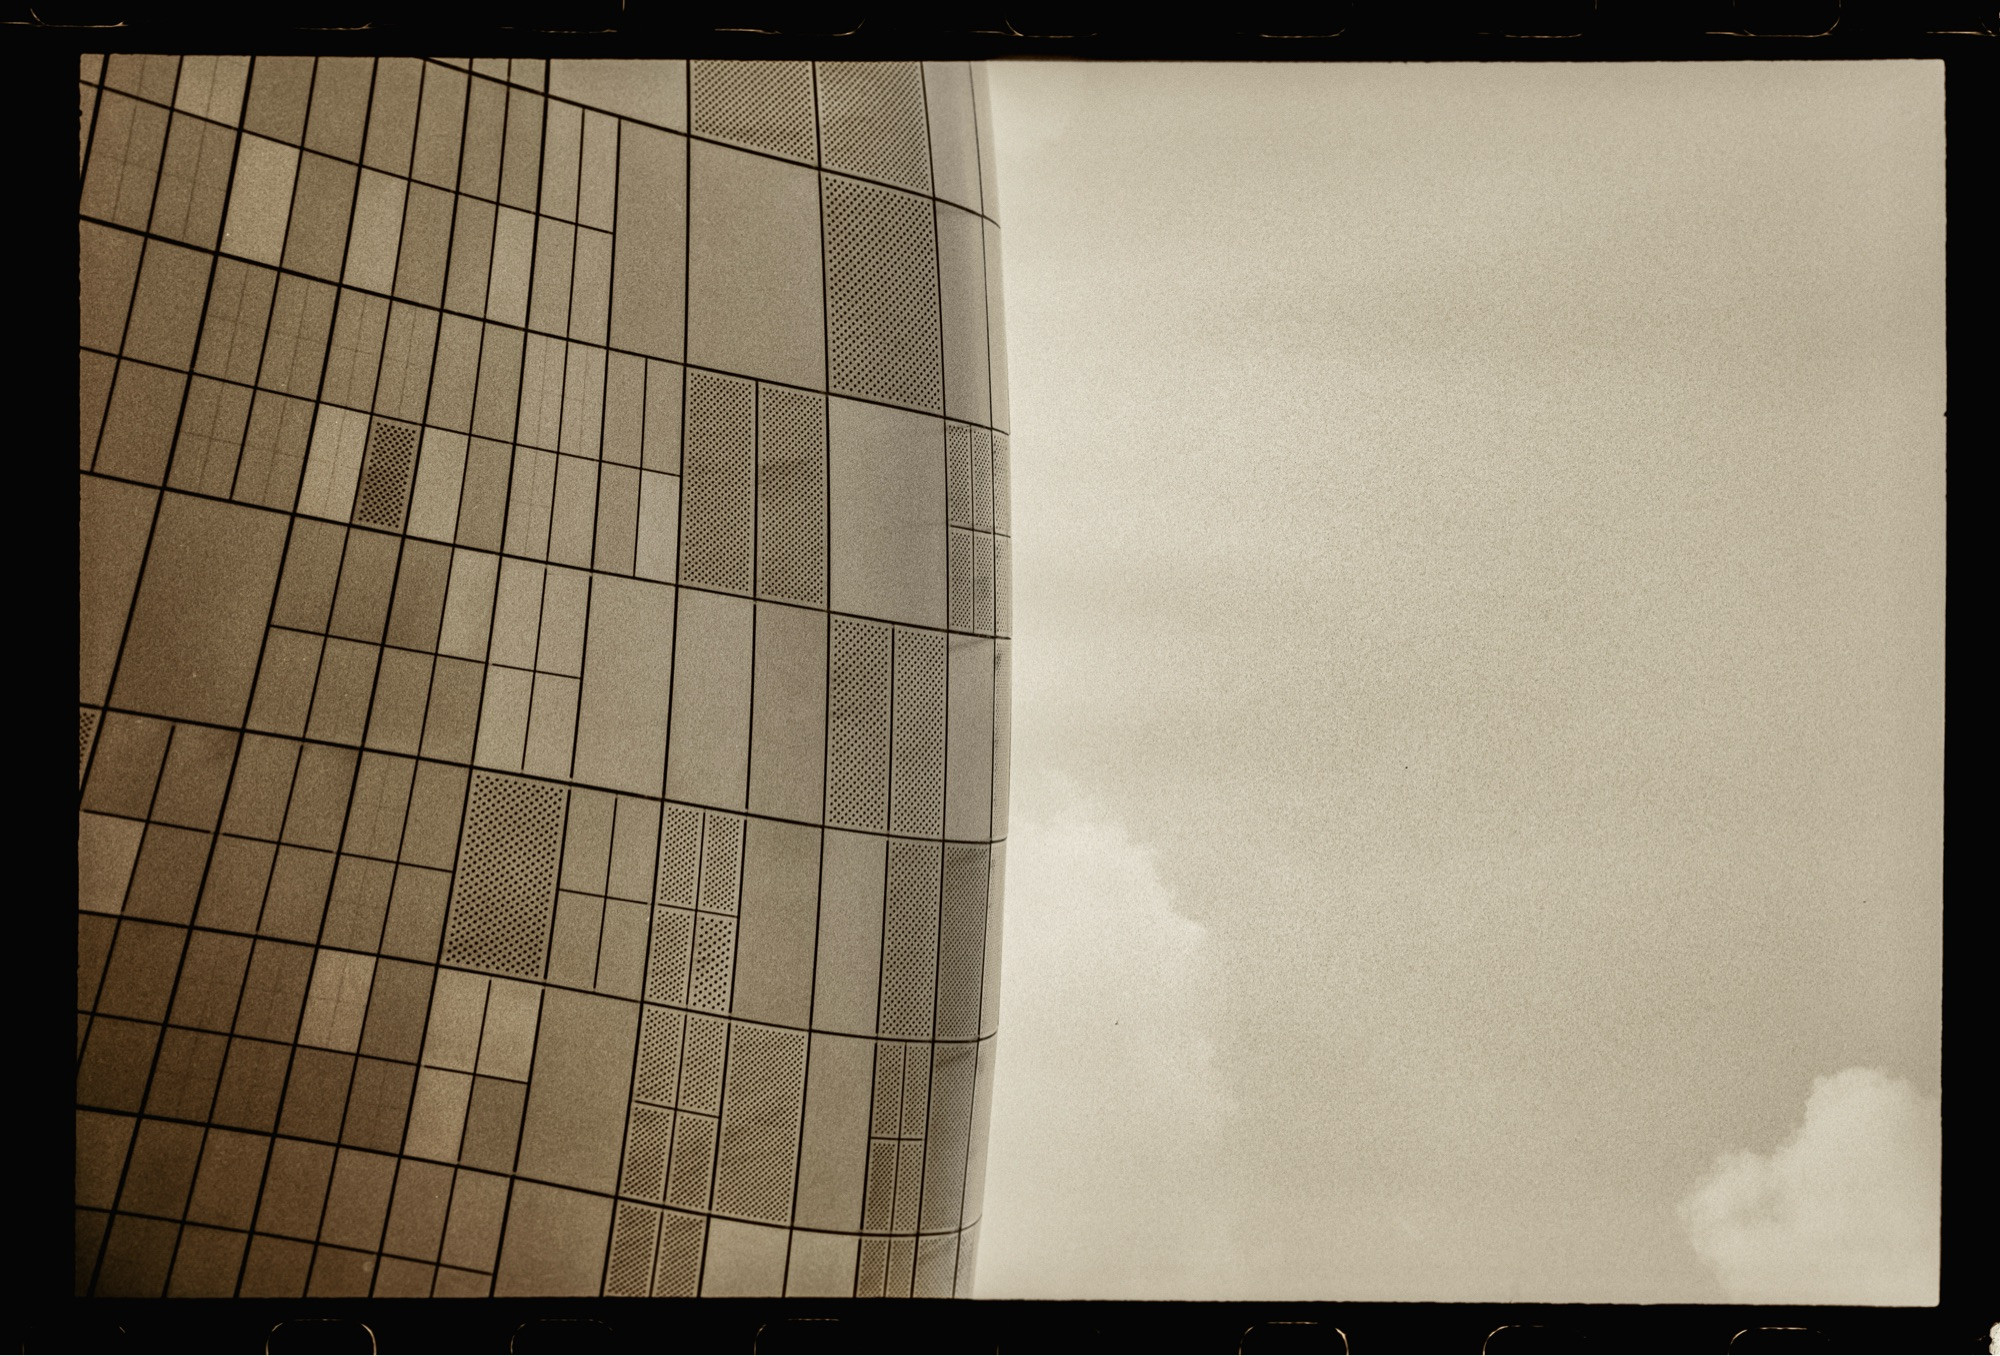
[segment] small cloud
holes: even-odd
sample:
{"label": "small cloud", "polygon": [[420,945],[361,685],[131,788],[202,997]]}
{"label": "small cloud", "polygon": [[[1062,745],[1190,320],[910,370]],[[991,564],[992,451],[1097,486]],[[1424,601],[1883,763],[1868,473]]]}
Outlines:
{"label": "small cloud", "polygon": [[1815,1080],[1801,1123],[1790,1139],[1768,1154],[1747,1150],[1724,1154],[1678,1208],[1692,1244],[1736,1303],[1933,1305],[1938,1297],[1941,1125],[1938,1100],[1878,1069],[1852,1068]]}

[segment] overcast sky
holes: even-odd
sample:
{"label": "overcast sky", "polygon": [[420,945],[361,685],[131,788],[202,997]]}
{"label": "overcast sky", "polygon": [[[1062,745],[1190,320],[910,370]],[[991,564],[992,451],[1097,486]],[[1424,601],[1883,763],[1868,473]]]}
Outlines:
{"label": "overcast sky", "polygon": [[1000,1053],[978,1283],[986,1295],[1474,1300],[1931,1302],[1935,1295],[1944,559],[1943,111],[1941,63],[1134,65],[1010,62],[991,67],[1012,381],[1016,611],[1014,773]]}

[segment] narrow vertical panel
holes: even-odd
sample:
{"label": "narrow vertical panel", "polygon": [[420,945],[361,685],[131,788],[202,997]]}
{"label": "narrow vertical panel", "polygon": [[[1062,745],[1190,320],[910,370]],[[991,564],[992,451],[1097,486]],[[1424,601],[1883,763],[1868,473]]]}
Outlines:
{"label": "narrow vertical panel", "polygon": [[945,836],[953,839],[983,841],[992,838],[993,694],[993,640],[953,635],[949,639],[947,784]]}
{"label": "narrow vertical panel", "polygon": [[658,584],[600,576],[594,582],[575,747],[575,780],[645,795],[660,795],[666,754],[669,690],[674,670],[674,590]]}
{"label": "narrow vertical panel", "polygon": [[942,419],[836,398],[830,408],[831,604],[838,611],[939,628],[946,622],[946,462]]}
{"label": "narrow vertical panel", "polygon": [[819,916],[813,1022],[814,1027],[871,1036],[876,1029],[881,959],[886,840],[874,836],[829,830],[825,835]]}
{"label": "narrow vertical panel", "polygon": [[735,1015],[799,1028],[809,1025],[820,862],[820,830],[805,826],[753,819],[748,825],[737,945],[738,961],[733,1010]]}
{"label": "narrow vertical panel", "polygon": [[754,604],[746,600],[691,591],[682,593],[679,638],[673,682],[674,724],[668,758],[666,795],[673,799],[734,808],[743,808],[748,761]]}
{"label": "narrow vertical panel", "polygon": [[627,1102],[638,1028],[638,1003],[550,988],[544,997],[540,1031],[520,1141],[519,1171],[525,1176],[606,1193],[613,1191],[626,1121]]}
{"label": "narrow vertical panel", "polygon": [[[687,295],[688,361],[696,364],[807,388],[823,387],[825,370],[819,191],[812,170],[699,141],[692,146]],[[624,267],[626,238],[621,214],[619,268]],[[680,357],[678,352],[656,351],[660,357]]]}
{"label": "narrow vertical panel", "polygon": [[621,126],[618,152],[616,248],[612,280],[609,330],[611,347],[674,360],[681,359],[685,314],[685,240],[687,200],[687,144],[684,138],[627,122]]}
{"label": "narrow vertical panel", "polygon": [[887,1035],[929,1037],[933,1030],[940,876],[940,849],[938,844],[893,840],[889,841],[885,903],[880,1030]]}
{"label": "narrow vertical panel", "polygon": [[719,1212],[777,1224],[790,1223],[805,1088],[807,1036],[804,1032],[732,1022],[718,1146],[714,1207]]}
{"label": "narrow vertical panel", "polygon": [[872,1041],[816,1032],[812,1038],[798,1186],[796,1222],[800,1227],[851,1231],[860,1227],[867,1152]]}
{"label": "narrow vertical panel", "polygon": [[891,674],[891,628],[837,616],[831,621],[827,721],[827,823],[843,827],[880,830],[884,827],[888,805]]}
{"label": "narrow vertical panel", "polygon": [[944,386],[946,410],[950,417],[985,425],[991,417],[989,337],[983,223],[974,215],[940,203],[936,206],[943,333]]}
{"label": "narrow vertical panel", "polygon": [[751,812],[798,820],[819,821],[824,801],[825,722],[827,621],[824,613],[759,603],[757,621],[749,803]]}

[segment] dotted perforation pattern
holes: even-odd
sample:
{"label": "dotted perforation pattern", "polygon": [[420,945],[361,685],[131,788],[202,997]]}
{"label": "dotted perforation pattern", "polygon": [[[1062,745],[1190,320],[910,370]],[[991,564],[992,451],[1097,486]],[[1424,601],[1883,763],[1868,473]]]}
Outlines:
{"label": "dotted perforation pattern", "polygon": [[686,1014],[666,1008],[648,1004],[643,1007],[634,1092],[636,1100],[660,1106],[673,1106],[676,1098]]}
{"label": "dotted perforation pattern", "polygon": [[651,1284],[662,1211],[628,1201],[622,1201],[617,1204],[604,1285],[604,1295],[616,1297],[648,1297],[651,1293]]}
{"label": "dotted perforation pattern", "polygon": [[940,844],[891,839],[888,850],[879,1030],[883,1035],[927,1038],[931,1035],[935,979],[940,877]]}
{"label": "dotted perforation pattern", "polygon": [[827,822],[830,826],[882,831],[887,813],[890,729],[891,627],[838,617],[832,619],[828,709]]}
{"label": "dotted perforation pattern", "polygon": [[947,422],[946,429],[947,472],[947,513],[950,526],[966,528],[972,527],[972,430],[968,425]]}
{"label": "dotted perforation pattern", "polygon": [[744,817],[708,811],[704,816],[698,907],[705,912],[736,914],[739,905],[746,822]]}
{"label": "dotted perforation pattern", "polygon": [[79,731],[79,781],[81,785],[97,732],[100,712],[93,708],[80,708]]}
{"label": "dotted perforation pattern", "polygon": [[797,1162],[806,1062],[806,1035],[801,1031],[732,1023],[713,1208],[719,1212],[779,1224],[789,1223]]}
{"label": "dotted perforation pattern", "polygon": [[702,812],[686,806],[665,805],[661,832],[656,903],[692,908],[695,902],[701,836]]}
{"label": "dotted perforation pattern", "polygon": [[678,1005],[686,1003],[693,942],[695,913],[690,909],[662,906],[655,908],[648,953],[645,995],[651,1002]]}
{"label": "dotted perforation pattern", "polygon": [[991,434],[993,465],[992,478],[993,524],[996,531],[1002,534],[1011,534],[1011,479],[1009,435],[996,431]]}
{"label": "dotted perforation pattern", "polygon": [[416,427],[377,418],[372,425],[352,517],[353,523],[395,531],[401,531],[416,463],[418,438]]}
{"label": "dotted perforation pattern", "polygon": [[676,1114],[673,1154],[667,1194],[669,1204],[685,1209],[708,1210],[713,1172],[717,1120],[711,1115],[682,1112]]}
{"label": "dotted perforation pattern", "polygon": [[720,914],[696,914],[687,1006],[711,1012],[726,1013],[730,1009],[737,925],[734,917]]}
{"label": "dotted perforation pattern", "polygon": [[946,640],[942,633],[896,628],[894,644],[894,675],[891,832],[933,837],[941,834],[945,780]]}
{"label": "dotted perforation pattern", "polygon": [[681,577],[685,583],[748,594],[753,583],[756,458],[756,409],[755,382],[692,370],[686,376],[686,425],[682,493]]}
{"label": "dotted perforation pattern", "polygon": [[814,111],[814,75],[811,62],[795,61],[696,60],[689,63],[691,122],[693,134],[762,150],[810,164],[815,160],[817,138]]}
{"label": "dotted perforation pattern", "polygon": [[758,394],[758,592],[763,597],[820,606],[826,602],[827,544],[827,474],[826,409],[823,395],[761,385]]}
{"label": "dotted perforation pattern", "polygon": [[947,844],[944,849],[936,1028],[939,1039],[969,1039],[978,1035],[989,896],[990,848],[983,845]]}
{"label": "dotted perforation pattern", "polygon": [[655,1297],[690,1297],[696,1294],[704,1258],[707,1218],[670,1211],[663,1213],[660,1227],[657,1268],[654,1276],[653,1293]]}
{"label": "dotted perforation pattern", "polygon": [[828,168],[887,182],[920,193],[930,193],[932,178],[922,66],[914,62],[819,62],[817,66],[822,163]]}
{"label": "dotted perforation pattern", "polygon": [[673,1110],[638,1104],[631,1107],[624,1163],[620,1181],[620,1194],[656,1202],[663,1200],[672,1136]]}
{"label": "dotted perforation pattern", "polygon": [[826,271],[829,380],[834,391],[942,414],[943,383],[938,304],[935,226],[929,200],[895,190],[832,176],[822,176]]}
{"label": "dotted perforation pattern", "polygon": [[527,979],[542,979],[552,922],[568,788],[479,770],[472,775],[442,955],[445,963]]}

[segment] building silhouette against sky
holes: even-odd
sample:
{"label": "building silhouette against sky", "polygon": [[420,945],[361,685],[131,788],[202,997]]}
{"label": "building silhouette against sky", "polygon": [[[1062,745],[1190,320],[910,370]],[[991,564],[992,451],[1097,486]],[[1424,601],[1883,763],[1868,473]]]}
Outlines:
{"label": "building silhouette against sky", "polygon": [[96,1295],[967,1294],[974,1274],[995,1026],[1008,767],[1010,521],[998,230],[982,74],[966,64],[108,56],[80,68],[80,768],[75,1290]]}

